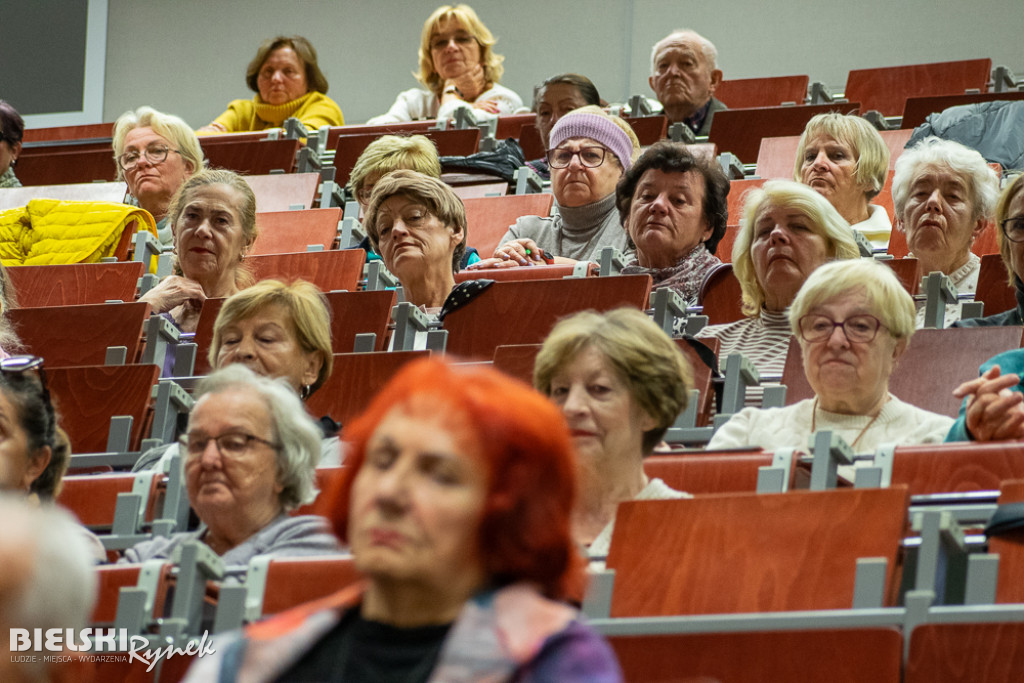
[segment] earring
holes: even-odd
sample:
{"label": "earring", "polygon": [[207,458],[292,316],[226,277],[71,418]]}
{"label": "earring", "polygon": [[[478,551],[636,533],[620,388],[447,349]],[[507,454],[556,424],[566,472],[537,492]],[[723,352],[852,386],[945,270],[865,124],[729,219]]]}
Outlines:
{"label": "earring", "polygon": [[300,390],[300,399],[304,401],[310,396],[311,392],[311,385],[306,384],[302,386]]}

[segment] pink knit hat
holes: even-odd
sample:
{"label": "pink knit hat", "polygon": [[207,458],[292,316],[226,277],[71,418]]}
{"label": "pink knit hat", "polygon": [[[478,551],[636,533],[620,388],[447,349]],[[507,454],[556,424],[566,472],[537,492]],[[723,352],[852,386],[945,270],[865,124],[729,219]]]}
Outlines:
{"label": "pink knit hat", "polygon": [[632,163],[633,144],[628,135],[613,121],[608,117],[590,113],[570,113],[557,121],[550,134],[550,149],[554,149],[568,138],[583,137],[593,139],[608,148],[618,159],[623,169],[628,169]]}

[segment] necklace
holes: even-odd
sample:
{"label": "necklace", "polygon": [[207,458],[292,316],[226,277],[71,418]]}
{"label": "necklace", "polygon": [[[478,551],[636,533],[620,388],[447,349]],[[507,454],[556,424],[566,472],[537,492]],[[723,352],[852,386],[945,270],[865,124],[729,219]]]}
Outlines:
{"label": "necklace", "polygon": [[[881,408],[878,413],[864,426],[850,445],[851,450],[855,447],[857,443],[867,430],[871,427],[881,414]],[[818,397],[816,396],[813,403],[812,410],[812,414],[811,433],[814,434],[816,430],[816,414],[818,407]],[[888,402],[888,395],[887,397],[885,402]]]}

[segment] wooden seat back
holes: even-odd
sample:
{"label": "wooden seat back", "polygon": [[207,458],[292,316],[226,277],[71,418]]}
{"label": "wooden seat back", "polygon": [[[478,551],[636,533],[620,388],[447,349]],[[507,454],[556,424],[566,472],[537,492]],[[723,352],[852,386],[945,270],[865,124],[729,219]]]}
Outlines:
{"label": "wooden seat back", "polygon": [[[994,355],[1021,346],[1021,327],[983,327],[979,328],[922,329],[915,332],[906,351],[900,358],[890,378],[888,391],[905,402],[926,410],[953,417],[958,414],[961,401],[952,395],[952,390],[962,382],[976,378],[979,366]],[[791,404],[814,396],[804,374],[799,341],[794,337],[790,343],[783,373],[783,383],[787,386],[786,403]]]}
{"label": "wooden seat back", "polygon": [[645,475],[662,479],[671,488],[693,494],[718,493],[752,493],[757,491],[758,468],[772,465],[772,452],[753,452],[725,453],[654,454],[646,458],[643,463]]}
{"label": "wooden seat back", "polygon": [[523,125],[529,123],[534,123],[536,119],[536,115],[533,111],[527,113],[499,116],[497,119],[495,137],[498,140],[503,140],[509,138],[517,139]]}
{"label": "wooden seat back", "polygon": [[[336,169],[335,181],[342,185],[347,185],[354,166],[367,147],[386,132],[354,134],[349,132],[347,127],[341,127],[336,138],[332,129],[328,136],[326,150],[335,149],[334,165]],[[427,129],[417,131],[413,133],[400,133],[404,135],[419,134],[427,137],[436,145],[439,156],[467,156],[478,152],[481,131],[477,128],[443,130]]]}
{"label": "wooden seat back", "polygon": [[338,234],[338,224],[342,216],[340,207],[297,211],[266,212],[257,214],[258,233],[255,242],[247,254],[255,255],[289,253],[305,251],[309,245],[320,245],[326,250],[331,249]]}
{"label": "wooden seat back", "polygon": [[[762,138],[785,136],[800,136],[807,122],[815,115],[835,111],[846,114],[859,112],[860,102],[849,102],[820,105],[805,105],[790,107],[766,107],[724,110],[715,113],[708,140],[716,144],[719,152],[731,152],[744,163],[753,163],[757,160]],[[789,164],[792,169],[793,159],[791,155]],[[791,171],[783,177],[790,177]]]}
{"label": "wooden seat back", "polygon": [[64,151],[47,151],[18,157],[17,176],[23,185],[57,185],[73,183],[112,182],[116,180],[117,170],[110,147],[95,149]]}
{"label": "wooden seat back", "polygon": [[[1000,556],[996,595],[996,601],[1000,603],[1024,603],[1024,584],[1020,580],[1024,567],[1024,530],[1019,529],[1009,533],[989,538],[989,552]],[[1024,475],[1010,479],[1005,477],[1000,486],[999,504],[1020,503],[1024,502]]]}
{"label": "wooden seat back", "polygon": [[103,138],[113,138],[114,122],[109,123],[85,124],[38,128],[28,128],[24,130],[23,142],[34,142],[64,140],[73,140]]}
{"label": "wooden seat back", "polygon": [[1008,273],[1000,254],[994,253],[982,255],[978,282],[975,294],[975,300],[984,302],[984,315],[991,315],[1016,308],[1017,304],[1015,290],[1009,283]]}
{"label": "wooden seat back", "polygon": [[327,596],[363,579],[363,577],[356,568],[352,556],[324,556],[324,557],[278,558],[271,560],[267,568],[266,587],[263,597],[263,606],[262,615],[267,616],[282,612],[303,603]]}
{"label": "wooden seat back", "polygon": [[910,644],[903,683],[928,683],[961,681],[973,683],[1014,683],[1020,680],[1020,672],[1024,670],[1024,622],[988,623],[927,623],[916,626],[910,634]]}
{"label": "wooden seat back", "polygon": [[48,367],[76,365],[103,365],[106,360],[107,346],[123,346],[127,348],[127,360],[133,363],[140,355],[143,326],[150,313],[150,305],[140,302],[39,307],[14,309],[6,313],[28,352],[45,358]]}
{"label": "wooden seat back", "polygon": [[702,314],[708,316],[709,325],[728,323],[743,319],[745,316],[741,310],[742,298],[742,292],[740,284],[733,272],[732,263],[724,263],[715,267],[706,275],[698,296],[698,304],[703,306]]}
{"label": "wooden seat back", "polygon": [[135,564],[125,565],[102,565],[95,568],[98,588],[97,597],[89,623],[95,626],[101,624],[108,626],[114,624],[121,587],[135,587],[137,583],[141,565]]}
{"label": "wooden seat back", "polygon": [[406,363],[429,355],[429,351],[403,351],[397,352],[334,354],[334,369],[331,376],[324,385],[306,401],[310,413],[315,416],[328,415],[344,425],[363,411],[373,397],[394,374]]}
{"label": "wooden seat back", "polygon": [[502,238],[520,216],[550,216],[554,198],[552,194],[545,193],[514,195],[494,197],[464,199],[467,224],[467,244],[477,249],[483,259],[491,257]]}
{"label": "wooden seat back", "polygon": [[667,134],[668,121],[666,115],[654,115],[656,116],[634,117],[624,117],[624,121],[631,127],[636,135],[640,145],[646,147],[666,138]]}
{"label": "wooden seat back", "polygon": [[298,139],[276,139],[220,141],[216,143],[203,142],[210,138],[204,137],[200,139],[209,168],[219,168],[228,169],[244,175],[259,175],[279,172],[290,173],[295,170],[298,151],[302,145]]}
{"label": "wooden seat back", "polygon": [[968,94],[957,94],[934,96],[908,97],[904,106],[901,127],[905,129],[912,129],[922,125],[930,114],[941,112],[950,107],[983,102],[1001,100],[1017,100],[1024,99],[1024,91],[1005,91],[997,93],[993,92]]}
{"label": "wooden seat back", "polygon": [[148,412],[152,403],[151,392],[158,380],[161,368],[156,365],[92,365],[72,367],[46,367],[47,381],[55,404],[61,415],[61,424],[70,438],[73,454],[105,452],[109,433],[110,418],[116,416],[129,416],[133,418],[129,448],[133,450],[138,449],[143,436]]}
{"label": "wooden seat back", "polygon": [[903,113],[908,97],[947,95],[959,95],[972,88],[983,93],[987,91],[992,65],[991,58],[850,70],[843,95],[849,100],[861,102],[863,111],[876,110],[887,116],[898,116]]}
{"label": "wooden seat back", "polygon": [[619,504],[607,565],[616,572],[611,607],[611,617],[656,616],[851,608],[858,557],[887,558],[887,583],[891,586],[906,515],[907,496],[905,487],[884,489],[851,489],[816,492],[796,491],[783,494],[744,494],[708,496],[689,499],[626,502]]}
{"label": "wooden seat back", "polygon": [[1024,444],[1013,441],[983,443],[951,443],[928,445],[898,446],[895,450],[892,472],[892,484],[907,485],[910,495],[920,495],[998,490],[1002,482],[1015,479],[1024,479]]}
{"label": "wooden seat back", "polygon": [[311,209],[320,184],[319,173],[279,173],[264,175],[248,175],[243,177],[255,194],[258,212],[288,211],[297,207]]}
{"label": "wooden seat back", "polygon": [[[83,525],[98,530],[108,529],[113,525],[118,493],[132,493],[137,475],[130,474],[101,474],[73,475],[64,477],[61,491],[55,502],[74,513]],[[156,492],[162,482],[160,477],[152,476],[151,481],[145,518],[151,520],[155,511],[157,499]]]}
{"label": "wooden seat back", "polygon": [[530,161],[545,157],[546,150],[540,136],[540,132],[535,123],[526,123],[521,126],[518,140],[520,145],[523,150],[525,160]]}
{"label": "wooden seat back", "polygon": [[899,630],[892,628],[865,628],[710,633],[648,634],[633,636],[612,636],[608,638],[623,670],[624,680],[639,683],[709,683],[716,681],[735,683],[796,682],[861,683],[900,683],[903,641]]}
{"label": "wooden seat back", "polygon": [[58,306],[102,303],[117,300],[128,302],[134,301],[138,282],[146,270],[143,262],[127,261],[114,263],[74,264],[11,267],[6,269],[20,306],[27,307]]}
{"label": "wooden seat back", "polygon": [[362,249],[348,249],[313,252],[305,252],[279,253],[245,256],[243,261],[253,272],[257,281],[268,279],[281,279],[287,282],[299,279],[307,280],[325,292],[341,290],[355,291],[362,276],[366,255]]}
{"label": "wooden seat back", "polygon": [[497,282],[482,292],[471,302],[447,315],[442,326],[449,331],[447,353],[469,359],[490,360],[498,346],[505,344],[541,343],[558,319],[582,310],[605,311],[624,306],[646,310],[650,296],[651,280],[646,274],[607,277],[509,282]]}
{"label": "wooden seat back", "polygon": [[779,106],[787,103],[802,105],[807,95],[809,79],[809,75],[797,75],[741,79],[722,80],[714,90],[714,97],[727,105],[730,109]]}

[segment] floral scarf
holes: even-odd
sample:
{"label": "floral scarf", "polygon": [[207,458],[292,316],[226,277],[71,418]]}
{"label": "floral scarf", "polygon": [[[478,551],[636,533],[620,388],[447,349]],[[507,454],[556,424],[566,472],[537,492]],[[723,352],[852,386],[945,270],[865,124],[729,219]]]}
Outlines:
{"label": "floral scarf", "polygon": [[666,268],[647,268],[639,265],[637,260],[632,261],[621,270],[622,274],[649,274],[652,278],[654,288],[671,287],[685,300],[688,306],[695,303],[704,279],[710,270],[721,263],[720,259],[707,251],[703,243],[700,243],[674,265]]}

